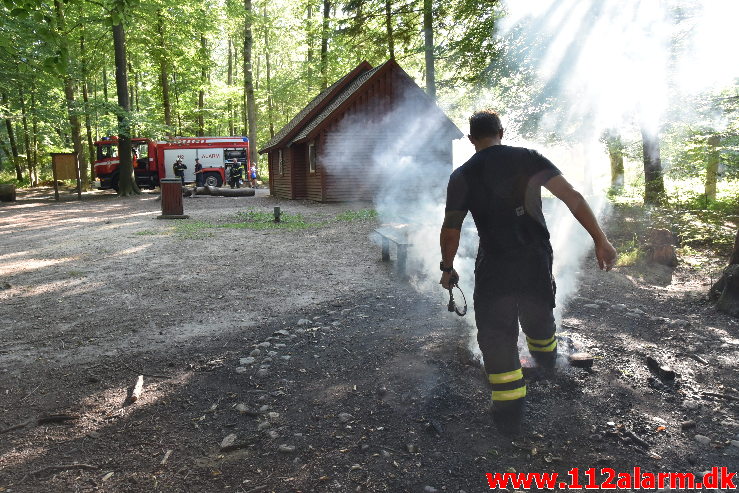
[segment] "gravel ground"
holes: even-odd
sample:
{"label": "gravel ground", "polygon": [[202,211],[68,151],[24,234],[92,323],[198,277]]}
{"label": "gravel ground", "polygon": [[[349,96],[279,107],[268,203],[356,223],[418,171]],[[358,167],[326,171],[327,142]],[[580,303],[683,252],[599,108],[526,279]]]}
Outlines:
{"label": "gravel ground", "polygon": [[[360,214],[340,215],[370,208],[369,204],[324,204],[274,200],[261,188],[253,198],[185,197],[186,221],[156,220],[161,205],[153,192],[125,200],[102,192],[58,203],[48,200],[48,191],[24,192],[17,203],[0,205],[0,491],[169,491],[306,492],[310,491],[473,492],[489,490],[486,472],[569,472],[573,467],[702,473],[717,465],[736,472],[739,462],[739,384],[736,369],[739,353],[739,323],[715,311],[703,296],[711,280],[699,269],[621,268],[607,275],[595,271],[592,260],[583,264],[581,289],[564,311],[560,347],[591,352],[597,358],[590,371],[562,365],[553,375],[527,368],[530,397],[523,434],[514,440],[499,435],[488,415],[489,392],[482,370],[469,351],[470,325],[447,311],[441,292],[418,289],[398,277],[369,237],[377,222]],[[249,217],[271,214],[274,206],[303,218],[284,229],[253,229],[237,226]],[[678,375],[672,382],[647,368],[647,355],[671,366]],[[143,394],[134,404],[128,396],[139,374],[144,376]],[[610,232],[618,235],[619,217],[611,219]]]}

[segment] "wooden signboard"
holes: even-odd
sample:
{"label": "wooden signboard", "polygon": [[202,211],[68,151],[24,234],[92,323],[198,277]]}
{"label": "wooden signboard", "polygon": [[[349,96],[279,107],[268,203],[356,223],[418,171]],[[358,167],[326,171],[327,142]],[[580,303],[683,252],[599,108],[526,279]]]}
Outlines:
{"label": "wooden signboard", "polygon": [[58,180],[77,180],[77,190],[78,198],[81,199],[81,182],[79,169],[77,165],[76,155],[73,153],[51,153],[52,159],[52,165],[55,193],[55,197],[58,202],[59,198],[58,185]]}

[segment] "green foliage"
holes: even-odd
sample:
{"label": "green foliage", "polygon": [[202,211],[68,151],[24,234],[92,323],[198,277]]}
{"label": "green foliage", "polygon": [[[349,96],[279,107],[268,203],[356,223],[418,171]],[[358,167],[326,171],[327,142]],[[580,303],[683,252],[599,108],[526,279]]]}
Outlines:
{"label": "green foliage", "polygon": [[348,210],[336,216],[336,219],[340,221],[359,221],[376,220],[378,216],[377,210],[372,209],[365,209],[361,210]]}
{"label": "green foliage", "polygon": [[252,210],[237,212],[234,216],[234,222],[231,222],[219,225],[220,227],[236,229],[252,229],[256,230],[273,229],[286,229],[290,230],[299,229],[304,229],[319,226],[323,223],[307,222],[301,214],[282,213],[280,219],[279,223],[274,222],[274,215],[268,212]]}
{"label": "green foliage", "polygon": [[637,235],[633,234],[631,238],[628,240],[614,245],[618,252],[617,266],[619,267],[635,265],[645,258],[646,253],[640,245]]}
{"label": "green foliage", "polygon": [[193,240],[205,239],[214,236],[213,232],[208,230],[216,226],[214,224],[204,221],[177,220],[173,228],[173,233],[178,237],[182,239]]}

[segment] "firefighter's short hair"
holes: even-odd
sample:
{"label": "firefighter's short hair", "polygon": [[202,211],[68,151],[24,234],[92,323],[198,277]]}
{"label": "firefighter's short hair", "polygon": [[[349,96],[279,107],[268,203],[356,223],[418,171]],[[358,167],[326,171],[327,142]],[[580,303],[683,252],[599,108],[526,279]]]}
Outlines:
{"label": "firefighter's short hair", "polygon": [[481,138],[497,136],[503,129],[499,115],[494,111],[490,109],[486,109],[484,110],[476,111],[469,119],[470,132],[469,133],[470,137],[477,139]]}

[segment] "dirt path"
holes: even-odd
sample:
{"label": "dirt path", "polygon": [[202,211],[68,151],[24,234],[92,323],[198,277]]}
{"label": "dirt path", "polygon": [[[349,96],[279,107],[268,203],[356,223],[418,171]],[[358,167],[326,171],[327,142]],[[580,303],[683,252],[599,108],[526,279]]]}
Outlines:
{"label": "dirt path", "polygon": [[[233,226],[247,217],[236,213],[269,214],[277,203],[261,189],[255,198],[185,198],[187,222],[154,220],[161,207],[154,194],[123,200],[103,195],[59,204],[35,198],[0,207],[0,432],[0,491],[276,491],[478,492],[488,490],[485,473],[555,471],[565,475],[572,467],[610,467],[628,473],[636,465],[647,471],[703,472],[720,465],[736,471],[739,463],[738,391],[739,323],[715,312],[700,295],[706,288],[700,273],[678,269],[669,281],[660,273],[621,269],[608,276],[597,275],[587,263],[580,295],[565,310],[562,345],[587,349],[597,356],[593,370],[562,369],[553,377],[530,372],[526,432],[512,443],[493,428],[487,414],[488,389],[480,368],[468,355],[469,326],[447,312],[439,293],[423,293],[400,281],[368,238],[376,222],[342,212],[368,208],[368,204],[328,205],[289,201],[280,203],[284,213],[303,215],[295,229],[245,229]],[[644,364],[648,354],[670,364],[680,374],[674,384],[657,378]],[[126,404],[127,390],[144,373],[144,393],[135,404]],[[61,423],[38,422],[39,416],[65,414],[75,418]]]}

